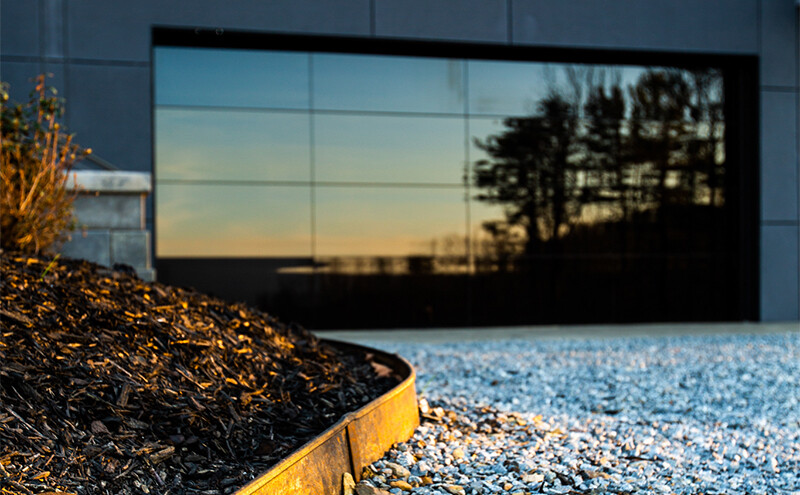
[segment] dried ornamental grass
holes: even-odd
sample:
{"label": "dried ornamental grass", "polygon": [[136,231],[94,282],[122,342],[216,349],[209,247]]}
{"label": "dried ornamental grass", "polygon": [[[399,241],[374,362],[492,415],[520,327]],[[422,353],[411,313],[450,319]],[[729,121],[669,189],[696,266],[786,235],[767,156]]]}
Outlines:
{"label": "dried ornamental grass", "polygon": [[63,241],[67,230],[72,224],[72,205],[76,194],[67,187],[68,177],[74,163],[91,152],[73,143],[71,135],[66,134],[57,120],[63,115],[63,101],[55,96],[55,89],[45,87],[45,74],[36,77],[36,85],[27,104],[9,104],[8,85],[3,82],[0,88],[0,184],[0,244],[2,248],[34,253],[45,251]]}

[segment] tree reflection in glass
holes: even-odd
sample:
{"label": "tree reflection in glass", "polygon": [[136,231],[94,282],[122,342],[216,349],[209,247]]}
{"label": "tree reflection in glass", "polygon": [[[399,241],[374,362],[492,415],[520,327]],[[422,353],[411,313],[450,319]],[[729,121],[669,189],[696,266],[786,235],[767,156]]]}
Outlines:
{"label": "tree reflection in glass", "polygon": [[[475,139],[476,146],[488,156],[474,163],[472,177],[479,201],[503,207],[505,217],[483,222],[484,233],[495,243],[510,243],[493,249],[504,257],[566,254],[661,252],[709,249],[712,235],[691,227],[711,224],[725,203],[724,184],[724,124],[721,75],[713,70],[650,69],[641,73],[636,81],[624,88],[619,76],[609,78],[594,70],[568,73],[569,87],[554,87],[536,106],[536,111],[528,117],[505,117],[503,132]],[[522,250],[515,248],[520,232],[524,237]]]}

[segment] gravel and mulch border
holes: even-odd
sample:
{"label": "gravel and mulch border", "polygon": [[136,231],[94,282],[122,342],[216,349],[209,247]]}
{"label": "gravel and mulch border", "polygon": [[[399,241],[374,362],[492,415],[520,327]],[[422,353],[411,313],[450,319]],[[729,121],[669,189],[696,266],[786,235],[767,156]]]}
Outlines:
{"label": "gravel and mulch border", "polygon": [[5,251],[0,258],[0,494],[68,493],[73,494],[227,494],[235,491],[348,414],[391,389],[398,381],[365,353],[349,353],[325,344],[297,325],[286,325],[268,315],[241,304],[230,304],[191,290],[140,281],[126,266],[110,269],[82,261],[37,257]]}

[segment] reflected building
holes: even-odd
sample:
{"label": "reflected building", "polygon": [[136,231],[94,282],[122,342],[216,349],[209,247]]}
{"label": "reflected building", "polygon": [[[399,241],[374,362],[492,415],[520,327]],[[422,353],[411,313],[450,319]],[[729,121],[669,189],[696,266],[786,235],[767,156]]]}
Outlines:
{"label": "reflected building", "polygon": [[[485,59],[398,53],[399,44],[384,53],[195,47],[165,44],[154,48],[156,252],[161,277],[174,283],[188,283],[250,302],[314,328],[454,326],[743,319],[749,311],[740,281],[746,269],[740,240],[742,203],[735,192],[743,175],[739,161],[728,159],[729,112],[740,112],[725,99],[736,87],[735,70],[727,66],[646,65]],[[240,278],[223,275],[239,268]]]}

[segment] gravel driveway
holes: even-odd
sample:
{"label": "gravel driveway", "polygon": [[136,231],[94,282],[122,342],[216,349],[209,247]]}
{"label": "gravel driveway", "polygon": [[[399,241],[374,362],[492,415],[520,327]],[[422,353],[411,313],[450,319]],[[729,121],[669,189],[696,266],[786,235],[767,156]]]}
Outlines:
{"label": "gravel driveway", "polygon": [[665,337],[478,341],[455,343],[360,342],[403,355],[418,369],[417,387],[425,419],[411,440],[397,446],[369,468],[370,480],[358,487],[357,493],[470,494],[587,493],[770,494],[800,493],[800,332],[774,334],[679,336]]}

